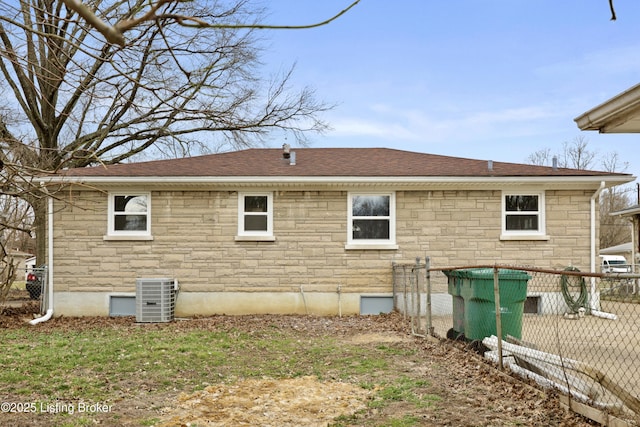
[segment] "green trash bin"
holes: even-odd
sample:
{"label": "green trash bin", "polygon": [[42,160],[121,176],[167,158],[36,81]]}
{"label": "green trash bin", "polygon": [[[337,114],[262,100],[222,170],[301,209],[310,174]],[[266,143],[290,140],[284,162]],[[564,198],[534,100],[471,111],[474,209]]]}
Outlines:
{"label": "green trash bin", "polygon": [[459,337],[464,336],[465,330],[464,324],[465,318],[465,303],[461,293],[461,290],[463,278],[458,274],[460,270],[456,270],[452,271],[444,271],[448,278],[448,292],[452,297],[452,307],[453,327],[447,334],[447,338],[452,339],[456,339]]}
{"label": "green trash bin", "polygon": [[[449,291],[453,299],[453,330],[457,333],[463,334],[467,340],[480,340],[486,337],[497,334],[494,289],[494,270],[490,268],[474,269],[457,270],[445,272],[449,279]],[[522,334],[522,319],[527,293],[527,284],[531,276],[522,271],[507,269],[498,269],[501,323],[503,340],[508,334],[521,340]]]}

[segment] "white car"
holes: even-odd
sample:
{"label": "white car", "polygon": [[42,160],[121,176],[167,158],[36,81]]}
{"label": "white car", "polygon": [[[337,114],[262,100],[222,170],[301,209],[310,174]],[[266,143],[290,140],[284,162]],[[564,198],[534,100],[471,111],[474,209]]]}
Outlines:
{"label": "white car", "polygon": [[631,273],[631,267],[623,256],[619,255],[600,255],[601,263],[601,273]]}

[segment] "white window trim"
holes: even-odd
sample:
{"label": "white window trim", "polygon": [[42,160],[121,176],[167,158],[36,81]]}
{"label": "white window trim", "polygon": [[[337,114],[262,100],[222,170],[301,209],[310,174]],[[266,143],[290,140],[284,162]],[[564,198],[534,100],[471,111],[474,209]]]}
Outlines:
{"label": "white window trim", "polygon": [[[273,233],[273,218],[274,214],[273,209],[273,204],[274,192],[238,192],[238,216],[237,220],[238,228],[237,235],[235,239],[237,241],[274,241],[275,239]],[[267,196],[267,231],[257,231],[253,230],[249,231],[244,230],[244,218],[245,214],[244,209],[244,198],[247,196]]]}
{"label": "white window trim", "polygon": [[[395,250],[399,248],[396,242],[396,211],[395,192],[348,192],[347,196],[348,200],[347,207],[348,212],[347,231],[347,243],[344,249],[351,250],[360,250],[364,249],[371,250]],[[353,196],[390,196],[389,228],[389,239],[353,239],[353,210],[352,202]]]}
{"label": "white window trim", "polygon": [[[502,191],[501,196],[501,220],[502,226],[500,240],[549,240],[550,238],[546,233],[546,213],[545,190],[532,190],[520,189],[513,191]],[[538,211],[534,212],[526,212],[526,214],[537,214],[539,230],[506,230],[506,218],[507,214],[513,215],[513,212],[507,213],[505,198],[510,195],[529,196],[538,196]]]}
{"label": "white window trim", "polygon": [[[151,233],[151,192],[125,191],[127,192],[112,192],[108,193],[108,218],[107,233],[104,237],[104,240],[153,240]],[[127,196],[125,195],[145,196],[147,200],[147,209],[146,214],[147,218],[146,225],[146,230],[135,231],[127,230],[115,230],[115,202],[114,200],[116,196]]]}

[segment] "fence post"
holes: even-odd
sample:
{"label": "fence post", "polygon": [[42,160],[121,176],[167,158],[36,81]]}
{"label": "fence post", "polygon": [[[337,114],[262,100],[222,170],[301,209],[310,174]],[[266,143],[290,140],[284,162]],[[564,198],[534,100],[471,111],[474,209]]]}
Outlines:
{"label": "fence post", "polygon": [[501,315],[501,311],[499,289],[499,271],[497,267],[498,266],[494,266],[493,279],[494,290],[495,308],[496,313],[495,317],[496,323],[496,329],[498,349],[497,348],[500,369],[503,370],[504,368],[503,362],[502,347],[502,334]]}
{"label": "fence post", "polygon": [[420,266],[420,257],[416,257],[416,263],[414,268],[412,272],[412,277],[413,275],[415,281],[416,295],[417,302],[416,303],[416,309],[417,329],[418,333],[421,333],[422,327],[421,302],[421,292],[419,268]]}
{"label": "fence post", "polygon": [[431,308],[431,293],[430,270],[430,257],[426,256],[425,259],[425,274],[426,296],[426,334],[433,335],[432,317]]}
{"label": "fence post", "polygon": [[392,282],[393,302],[393,306],[394,310],[399,310],[398,304],[397,285],[397,276],[396,278],[397,273],[396,271],[397,267],[397,263],[394,261],[392,261]]}
{"label": "fence post", "polygon": [[408,295],[407,288],[407,278],[406,265],[402,265],[402,269],[403,275],[402,273],[403,287],[403,292],[404,298],[403,296],[404,302],[403,300],[404,310],[404,319],[406,319],[409,314],[408,309],[408,303],[407,299]]}

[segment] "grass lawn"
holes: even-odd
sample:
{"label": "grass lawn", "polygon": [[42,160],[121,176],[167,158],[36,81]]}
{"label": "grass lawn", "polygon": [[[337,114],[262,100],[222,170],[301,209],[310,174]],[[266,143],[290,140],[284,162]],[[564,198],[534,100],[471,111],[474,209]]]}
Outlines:
{"label": "grass lawn", "polygon": [[[561,411],[548,396],[499,373],[492,367],[450,343],[410,337],[401,315],[331,318],[307,316],[226,316],[179,321],[163,324],[136,324],[133,318],[58,318],[32,327],[17,316],[0,323],[0,364],[0,393],[3,403],[3,425],[48,426],[130,425],[234,425],[229,411],[233,401],[214,399],[246,397],[251,404],[233,417],[246,416],[260,404],[259,412],[272,411],[274,425],[395,426],[440,425],[553,425],[556,421],[571,425],[587,425]],[[343,412],[332,413],[329,423],[320,417],[331,406],[344,408]],[[278,402],[290,404],[304,398],[305,405],[291,406],[285,411],[276,409]],[[210,401],[206,410],[183,407],[206,400]],[[211,424],[202,421],[205,416],[220,422]],[[312,413],[310,407],[316,404],[321,408]],[[541,410],[531,408],[532,398]],[[286,400],[283,396],[287,388],[291,389]],[[197,412],[200,418],[188,421]],[[325,401],[311,401],[314,396]]]}

